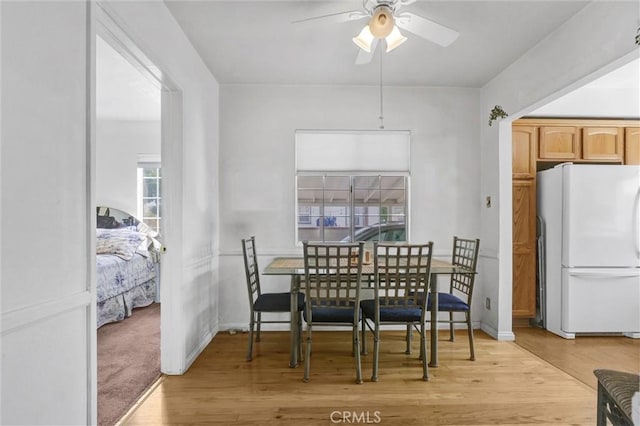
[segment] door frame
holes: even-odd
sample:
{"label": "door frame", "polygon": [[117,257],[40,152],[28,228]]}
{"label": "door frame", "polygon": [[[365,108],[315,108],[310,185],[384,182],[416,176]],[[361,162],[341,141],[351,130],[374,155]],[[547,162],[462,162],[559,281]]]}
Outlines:
{"label": "door frame", "polygon": [[[161,372],[167,374],[181,374],[184,362],[184,352],[180,343],[180,315],[178,299],[175,294],[178,290],[181,277],[181,259],[178,248],[181,242],[182,228],[182,196],[183,168],[182,163],[183,133],[182,124],[183,120],[182,91],[162,68],[151,59],[151,52],[141,50],[142,43],[138,43],[105,2],[100,1],[90,2],[90,28],[88,36],[91,57],[88,69],[92,100],[89,104],[90,137],[88,187],[90,203],[89,213],[95,216],[96,166],[95,154],[96,150],[95,128],[96,124],[95,96],[96,66],[95,58],[96,38],[99,35],[145,76],[153,84],[161,90],[161,162],[163,173],[163,233],[162,237],[163,249],[161,258],[160,279],[162,291],[160,295],[161,311]],[[95,368],[91,370],[91,394],[89,398],[90,413],[97,414],[97,362],[94,361]],[[88,325],[92,332],[90,338],[90,359],[97,360],[95,317],[93,314],[93,323]],[[92,299],[94,314],[96,301],[96,278],[94,273],[92,277]],[[89,252],[91,266],[95,263],[95,250]],[[95,228],[95,217],[90,221]]]}

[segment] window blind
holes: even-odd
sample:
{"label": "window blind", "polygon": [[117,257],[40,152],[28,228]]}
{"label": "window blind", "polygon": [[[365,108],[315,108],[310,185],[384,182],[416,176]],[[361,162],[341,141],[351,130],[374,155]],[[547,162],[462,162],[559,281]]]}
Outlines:
{"label": "window blind", "polygon": [[375,172],[410,172],[410,131],[329,131],[297,130],[295,134],[296,172],[368,171]]}

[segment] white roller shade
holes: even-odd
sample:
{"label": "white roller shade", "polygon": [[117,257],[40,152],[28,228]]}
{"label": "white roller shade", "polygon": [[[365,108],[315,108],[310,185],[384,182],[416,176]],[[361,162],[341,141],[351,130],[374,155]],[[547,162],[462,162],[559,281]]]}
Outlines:
{"label": "white roller shade", "polygon": [[406,172],[410,171],[410,131],[318,131],[298,130],[295,135],[296,171],[367,171],[382,172],[387,171]]}

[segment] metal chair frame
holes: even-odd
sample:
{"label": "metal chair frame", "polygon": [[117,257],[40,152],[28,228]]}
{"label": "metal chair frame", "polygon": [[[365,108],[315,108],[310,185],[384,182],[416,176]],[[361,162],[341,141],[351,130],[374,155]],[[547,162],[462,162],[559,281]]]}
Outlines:
{"label": "metal chair frame", "polygon": [[[364,243],[328,243],[310,242],[304,241],[303,246],[305,273],[305,318],[307,325],[306,349],[303,382],[310,382],[310,367],[312,344],[312,333],[315,326],[328,326],[343,325],[352,327],[352,350],[355,357],[356,377],[356,383],[362,383],[359,331],[360,307],[359,308]],[[330,318],[323,318],[322,322],[314,321],[314,309],[319,317],[321,312],[332,312],[337,316],[335,321]]]}
{"label": "metal chair frame", "polygon": [[[468,334],[470,350],[470,360],[475,360],[475,356],[473,330],[471,319],[471,307],[473,292],[477,269],[477,262],[479,251],[480,239],[465,239],[454,236],[453,243],[452,264],[465,267],[474,273],[460,273],[452,274],[449,293],[460,297],[470,308],[465,311],[454,311],[443,309],[441,305],[437,308],[439,312],[448,312],[449,316],[449,320],[443,320],[439,319],[437,323],[449,323],[450,341],[455,341],[454,324],[466,324],[468,330]],[[465,319],[454,319],[455,312],[465,312]],[[437,324],[431,324],[431,328],[437,332]]]}
{"label": "metal chair frame", "polygon": [[633,407],[632,397],[635,393],[640,392],[640,375],[626,372],[604,369],[596,369],[593,374],[598,378],[597,395],[597,407],[596,426],[606,426],[609,420],[613,426],[634,426],[632,415]]}
{"label": "metal chair frame", "polygon": [[[369,314],[363,316],[363,327],[367,326],[374,334],[374,356],[372,372],[372,381],[378,381],[380,333],[380,324],[405,324],[409,327],[413,326],[421,336],[420,346],[421,354],[426,352],[426,305],[419,302],[428,291],[433,245],[433,241],[425,244],[410,244],[384,243],[374,242],[374,264],[375,268],[374,289],[374,309],[373,328],[367,320],[371,320]],[[382,308],[388,313],[398,310],[399,314],[394,316],[401,316],[404,318],[391,321],[382,319],[380,313]],[[427,359],[422,356],[423,380],[429,381]],[[407,317],[413,317],[411,321],[406,321]],[[406,353],[410,353],[408,347]]]}
{"label": "metal chair frame", "polygon": [[[262,293],[261,289],[259,268],[255,245],[255,236],[251,236],[250,238],[242,240],[243,253],[249,301],[250,312],[248,349],[246,357],[247,361],[251,361],[253,357],[254,327],[256,330],[255,342],[260,342],[261,324],[274,323],[284,323],[297,325],[297,329],[290,331],[297,334],[298,350],[298,357],[301,358],[301,333],[302,328],[300,311],[298,310],[293,322],[289,320],[262,320],[262,312],[273,313],[291,312],[290,303],[286,310],[256,310],[256,303],[261,296],[276,293]],[[286,294],[290,302],[291,297],[290,293]],[[284,295],[285,293],[280,293],[280,295]]]}

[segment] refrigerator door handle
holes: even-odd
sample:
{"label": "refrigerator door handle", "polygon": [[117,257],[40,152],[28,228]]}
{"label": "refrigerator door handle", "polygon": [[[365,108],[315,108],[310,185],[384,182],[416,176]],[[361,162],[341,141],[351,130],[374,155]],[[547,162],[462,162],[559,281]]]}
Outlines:
{"label": "refrigerator door handle", "polygon": [[613,272],[587,272],[589,271],[581,272],[569,272],[569,276],[573,276],[580,277],[597,279],[608,278],[621,278],[640,277],[640,269],[636,272],[621,272],[617,273]]}

